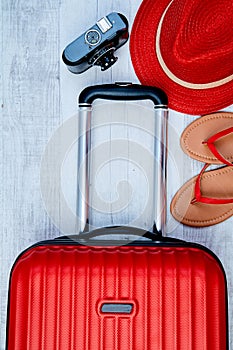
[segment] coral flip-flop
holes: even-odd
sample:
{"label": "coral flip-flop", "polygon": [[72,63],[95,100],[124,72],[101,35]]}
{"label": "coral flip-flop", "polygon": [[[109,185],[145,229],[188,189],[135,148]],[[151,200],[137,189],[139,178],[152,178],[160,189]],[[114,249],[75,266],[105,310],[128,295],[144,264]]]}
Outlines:
{"label": "coral flip-flop", "polygon": [[170,209],[173,216],[176,220],[188,226],[201,227],[209,226],[217,224],[225,220],[233,215],[233,166],[226,166],[215,170],[205,171],[208,165],[206,164],[199,175],[194,177],[184,184],[172,199]]}
{"label": "coral flip-flop", "polygon": [[180,141],[181,146],[184,152],[192,158],[205,163],[230,165],[233,161],[233,113],[227,112],[216,112],[216,113],[205,115],[197,119],[190,124],[188,126],[182,133]]}

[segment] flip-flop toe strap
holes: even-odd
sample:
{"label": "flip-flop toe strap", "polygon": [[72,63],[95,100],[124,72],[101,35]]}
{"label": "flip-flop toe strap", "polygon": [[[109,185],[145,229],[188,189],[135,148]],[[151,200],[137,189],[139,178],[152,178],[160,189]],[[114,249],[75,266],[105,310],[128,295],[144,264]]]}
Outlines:
{"label": "flip-flop toe strap", "polygon": [[203,141],[202,144],[206,144],[215,157],[223,163],[232,167],[233,163],[230,162],[219,153],[214,143],[219,139],[231,133],[233,133],[233,127],[231,127],[217,133],[209,138],[207,141]]}
{"label": "flip-flop toe strap", "polygon": [[202,176],[206,169],[210,164],[205,164],[205,165],[198,176],[196,180],[195,186],[194,189],[194,196],[196,196],[192,199],[191,204],[193,204],[197,202],[199,202],[207,204],[228,204],[233,203],[233,198],[214,198],[202,196],[201,189],[201,180]]}

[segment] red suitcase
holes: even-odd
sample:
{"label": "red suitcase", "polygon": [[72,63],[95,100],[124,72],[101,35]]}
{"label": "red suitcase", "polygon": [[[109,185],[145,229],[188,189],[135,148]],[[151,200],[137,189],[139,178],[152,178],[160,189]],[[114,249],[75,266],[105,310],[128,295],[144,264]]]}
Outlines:
{"label": "red suitcase", "polygon": [[[211,251],[197,244],[162,237],[160,231],[162,220],[160,215],[154,224],[154,230],[157,234],[130,227],[116,227],[99,229],[88,233],[83,233],[74,239],[66,237],[39,243],[29,248],[18,257],[11,271],[8,311],[7,350],[184,350],[226,350],[228,346],[227,315],[227,291],[225,273],[219,260]],[[82,107],[96,98],[123,98],[127,93],[128,99],[151,98],[148,90],[141,92],[142,87],[109,87],[88,89],[81,97]],[[101,240],[98,236],[108,235],[126,238],[133,234],[145,237],[129,243],[125,240]],[[83,228],[88,226],[88,209],[84,202],[79,202],[79,208],[82,212]],[[164,97],[158,98],[159,91],[155,89],[152,95],[155,106],[164,104]],[[83,144],[88,144],[88,136],[82,140]]]}

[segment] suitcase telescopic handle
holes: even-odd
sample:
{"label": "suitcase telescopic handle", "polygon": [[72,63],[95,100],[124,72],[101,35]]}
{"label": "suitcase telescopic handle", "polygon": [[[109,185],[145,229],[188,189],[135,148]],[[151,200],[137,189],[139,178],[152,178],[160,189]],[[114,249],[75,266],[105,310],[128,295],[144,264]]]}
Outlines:
{"label": "suitcase telescopic handle", "polygon": [[[91,127],[91,116],[92,104],[96,99],[117,100],[122,101],[151,100],[154,104],[155,113],[157,116],[157,126],[154,150],[161,169],[157,174],[155,181],[153,200],[154,216],[153,232],[161,235],[165,226],[166,218],[166,161],[167,119],[168,111],[167,104],[168,102],[166,94],[159,88],[129,83],[117,83],[113,84],[106,84],[86,87],[80,94],[78,99],[79,105],[79,131],[78,154],[78,170],[79,168],[78,185],[77,214],[79,221],[79,226],[78,231],[81,233],[90,231],[90,209],[89,205],[90,193],[90,173]],[[154,161],[154,169],[157,165]],[[157,171],[154,170],[154,175]],[[155,198],[159,199],[156,202]],[[158,143],[156,140],[160,140]]]}
{"label": "suitcase telescopic handle", "polygon": [[140,84],[124,83],[119,83],[121,82],[113,84],[109,84],[90,86],[84,89],[81,93],[79,97],[79,105],[86,104],[92,104],[94,100],[98,99],[115,100],[122,100],[126,101],[135,100],[145,100],[150,99],[154,104],[154,105],[158,107],[167,106],[168,100],[166,94],[160,89],[155,87],[139,85]]}

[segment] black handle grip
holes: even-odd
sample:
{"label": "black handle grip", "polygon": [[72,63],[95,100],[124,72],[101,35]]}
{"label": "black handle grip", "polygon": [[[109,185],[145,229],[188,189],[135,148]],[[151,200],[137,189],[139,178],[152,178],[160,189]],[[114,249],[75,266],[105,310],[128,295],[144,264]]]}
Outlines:
{"label": "black handle grip", "polygon": [[167,106],[168,102],[167,96],[164,91],[156,87],[146,86],[138,84],[124,83],[116,83],[114,84],[110,84],[90,86],[86,88],[80,93],[79,98],[79,104],[91,104],[96,99],[119,100],[127,101],[132,100],[144,100],[148,99],[152,101],[154,105],[158,105]]}

